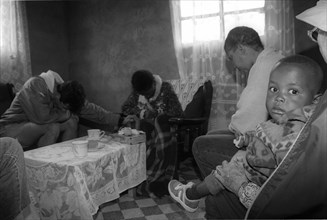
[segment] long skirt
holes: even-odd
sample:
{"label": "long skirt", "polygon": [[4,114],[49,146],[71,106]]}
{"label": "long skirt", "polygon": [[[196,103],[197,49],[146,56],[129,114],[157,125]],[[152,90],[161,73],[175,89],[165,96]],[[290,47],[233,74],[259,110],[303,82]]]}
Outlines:
{"label": "long skirt", "polygon": [[170,131],[170,127],[168,121],[169,117],[165,115],[161,115],[153,120],[141,120],[140,125],[140,129],[146,133],[146,141],[147,157],[146,161],[147,173],[147,180],[140,186],[141,190],[138,190],[138,192],[147,193],[153,193],[156,197],[161,197],[164,195],[168,195],[168,183],[173,177],[176,171],[177,149],[177,143],[175,138]]}

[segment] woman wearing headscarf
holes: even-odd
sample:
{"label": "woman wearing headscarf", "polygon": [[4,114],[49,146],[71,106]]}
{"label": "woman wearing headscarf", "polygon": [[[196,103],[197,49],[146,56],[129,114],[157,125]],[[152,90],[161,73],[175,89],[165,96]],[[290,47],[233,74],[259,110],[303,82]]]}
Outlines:
{"label": "woman wearing headscarf", "polygon": [[131,82],[133,91],[122,106],[122,113],[125,115],[130,115],[125,118],[124,123],[128,123],[131,119],[135,121],[136,127],[146,133],[147,159],[146,158],[147,174],[147,178],[146,182],[140,186],[138,192],[144,194],[149,194],[153,193],[156,196],[160,197],[168,193],[167,186],[176,171],[175,168],[177,152],[176,142],[170,131],[170,127],[168,122],[168,118],[181,116],[183,113],[181,105],[171,85],[167,82],[163,81],[159,75],[153,74],[146,70],[139,70],[133,74]]}

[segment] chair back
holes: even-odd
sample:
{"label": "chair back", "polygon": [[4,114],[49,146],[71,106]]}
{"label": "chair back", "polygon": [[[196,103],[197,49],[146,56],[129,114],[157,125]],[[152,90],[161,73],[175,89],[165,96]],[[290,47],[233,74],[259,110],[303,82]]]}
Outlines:
{"label": "chair back", "polygon": [[200,86],[196,93],[194,95],[192,100],[186,107],[184,111],[184,117],[187,118],[206,118],[206,120],[203,126],[203,129],[201,133],[204,134],[207,132],[210,113],[212,100],[213,92],[213,87],[211,82],[210,80],[205,82],[202,86]]}

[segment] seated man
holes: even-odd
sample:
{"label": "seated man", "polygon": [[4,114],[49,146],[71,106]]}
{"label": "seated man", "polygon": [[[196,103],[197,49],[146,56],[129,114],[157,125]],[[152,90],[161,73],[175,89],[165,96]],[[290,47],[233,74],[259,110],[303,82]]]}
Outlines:
{"label": "seated man", "polygon": [[[327,93],[325,92],[312,116],[301,131],[295,142],[290,148],[285,157],[272,175],[263,186],[247,213],[244,207],[241,206],[237,196],[231,192],[226,190],[222,193],[212,196],[208,196],[206,200],[206,215],[207,219],[234,218],[251,218],[258,219],[267,218],[271,219],[276,218],[291,218],[295,219],[304,218],[327,218],[327,176],[323,174],[327,172],[326,160],[327,152],[326,126],[327,112]],[[326,12],[327,0],[319,0],[316,5],[302,13],[296,17],[316,27],[313,31],[309,32],[311,38],[319,44],[320,52],[327,63],[327,20],[322,18],[327,16]],[[213,135],[209,136],[203,136],[197,140],[193,147],[194,152],[198,153],[202,146],[207,146],[222,140],[218,136]],[[222,153],[216,157],[219,164],[219,159],[227,157],[228,151],[233,146],[225,144],[223,148],[218,148]],[[205,155],[198,156],[201,166],[211,165],[205,162]],[[206,172],[207,168],[202,170]],[[212,168],[216,168],[213,164]]]}
{"label": "seated man", "polygon": [[0,137],[6,136],[15,138],[25,147],[35,146],[40,147],[56,143],[58,140],[63,141],[77,137],[78,115],[103,124],[118,123],[119,115],[116,115],[86,100],[84,90],[81,84],[76,81],[72,81],[64,82],[57,72],[49,71],[38,76],[33,77],[29,79],[15,97],[10,107],[0,118]]}
{"label": "seated man", "polygon": [[0,193],[1,197],[0,202],[0,219],[17,219],[25,208],[27,208],[30,203],[29,195],[27,185],[25,169],[24,156],[22,148],[20,144],[15,140],[11,138],[5,137],[0,139]]}

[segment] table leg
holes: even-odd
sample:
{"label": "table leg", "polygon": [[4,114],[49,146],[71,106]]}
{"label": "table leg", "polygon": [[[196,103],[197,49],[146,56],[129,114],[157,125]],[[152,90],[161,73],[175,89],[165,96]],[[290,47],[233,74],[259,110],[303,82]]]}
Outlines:
{"label": "table leg", "polygon": [[132,198],[136,198],[136,187],[135,187],[128,189],[128,196]]}

